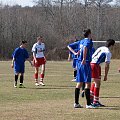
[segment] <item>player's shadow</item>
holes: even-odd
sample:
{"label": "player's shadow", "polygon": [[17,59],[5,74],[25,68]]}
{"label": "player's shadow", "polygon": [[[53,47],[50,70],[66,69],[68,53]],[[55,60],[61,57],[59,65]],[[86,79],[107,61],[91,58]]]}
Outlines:
{"label": "player's shadow", "polygon": [[108,96],[104,97],[99,97],[102,98],[120,98],[120,96],[112,96],[106,97]]}
{"label": "player's shadow", "polygon": [[120,110],[120,106],[105,106],[103,107],[99,107],[96,109],[100,109],[113,110]]}

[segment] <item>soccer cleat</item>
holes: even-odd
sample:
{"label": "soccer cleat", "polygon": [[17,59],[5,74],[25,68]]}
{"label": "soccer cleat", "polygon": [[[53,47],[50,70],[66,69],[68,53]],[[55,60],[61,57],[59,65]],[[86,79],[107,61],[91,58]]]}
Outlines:
{"label": "soccer cleat", "polygon": [[14,83],[14,88],[17,88],[17,83]]}
{"label": "soccer cleat", "polygon": [[76,82],[76,79],[73,79],[70,81],[75,82]]}
{"label": "soccer cleat", "polygon": [[37,83],[34,84],[37,86],[39,86],[39,84]]}
{"label": "soccer cleat", "polygon": [[105,105],[101,104],[99,101],[96,103],[98,107],[105,107]]}
{"label": "soccer cleat", "polygon": [[74,108],[84,108],[79,104],[78,104],[74,103]]}
{"label": "soccer cleat", "polygon": [[41,81],[40,80],[39,85],[45,86],[45,84]]}
{"label": "soccer cleat", "polygon": [[86,105],[86,108],[89,109],[94,109],[98,107],[94,105],[93,105]]}
{"label": "soccer cleat", "polygon": [[19,88],[25,88],[25,87],[22,83],[21,85],[20,83]]}

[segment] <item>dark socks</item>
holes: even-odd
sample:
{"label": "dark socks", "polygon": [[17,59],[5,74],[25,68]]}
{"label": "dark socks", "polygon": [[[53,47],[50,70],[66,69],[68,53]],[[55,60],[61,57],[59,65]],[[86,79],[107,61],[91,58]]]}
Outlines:
{"label": "dark socks", "polygon": [[85,82],[83,82],[82,88],[82,92],[85,88]]}
{"label": "dark socks", "polygon": [[23,75],[21,75],[20,78],[20,83],[23,83]]}
{"label": "dark socks", "polygon": [[76,78],[77,72],[77,70],[74,70],[74,78]]}
{"label": "dark socks", "polygon": [[17,84],[18,79],[18,75],[15,75],[15,83]]}
{"label": "dark socks", "polygon": [[79,99],[80,89],[79,88],[75,88],[75,103],[78,104],[79,104]]}
{"label": "dark socks", "polygon": [[85,89],[86,101],[87,99],[87,105],[88,105],[92,104],[90,102],[90,89],[86,88],[88,89]]}

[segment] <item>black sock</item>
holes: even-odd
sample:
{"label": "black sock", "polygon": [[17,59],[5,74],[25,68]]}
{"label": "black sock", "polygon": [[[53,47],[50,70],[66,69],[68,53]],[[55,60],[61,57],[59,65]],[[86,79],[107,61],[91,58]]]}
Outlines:
{"label": "black sock", "polygon": [[18,79],[18,75],[15,75],[15,83],[17,84]]}
{"label": "black sock", "polygon": [[82,92],[85,88],[85,82],[83,82],[82,88]]}
{"label": "black sock", "polygon": [[85,93],[87,102],[87,106],[88,105],[92,104],[90,102],[90,89],[88,87],[86,90],[85,88]]}
{"label": "black sock", "polygon": [[79,99],[80,89],[79,88],[75,88],[75,103],[78,104],[79,104]]}
{"label": "black sock", "polygon": [[77,72],[77,70],[74,70],[74,78],[76,78]]}
{"label": "black sock", "polygon": [[20,83],[23,83],[23,75],[21,75],[20,78]]}

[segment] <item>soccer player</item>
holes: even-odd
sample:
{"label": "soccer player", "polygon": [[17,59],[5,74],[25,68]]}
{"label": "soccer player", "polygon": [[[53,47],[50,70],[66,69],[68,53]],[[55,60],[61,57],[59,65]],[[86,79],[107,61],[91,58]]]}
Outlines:
{"label": "soccer player", "polygon": [[[70,61],[72,57],[72,65],[74,72],[74,79],[71,81],[76,81],[77,70],[76,66],[77,68],[76,64],[77,66],[78,57],[79,56],[75,55],[70,51],[69,52],[68,61]],[[78,48],[77,47],[73,47],[75,48],[71,48],[76,52],[78,52]],[[79,41],[77,40],[79,39],[75,39],[75,42]]]}
{"label": "soccer player", "polygon": [[[85,89],[84,91],[85,87],[85,83],[83,83],[82,88],[81,98],[82,97],[84,97],[84,95]],[[93,46],[92,49],[92,55],[95,51],[95,48]],[[92,39],[91,38],[91,40],[92,40]]]}
{"label": "soccer player", "polygon": [[92,56],[91,66],[92,72],[92,77],[94,82],[92,83],[91,88],[91,92],[90,90],[91,94],[91,102],[92,102],[94,106],[99,106],[97,107],[101,106],[105,106],[103,105],[99,102],[99,96],[101,81],[101,68],[100,64],[104,62],[105,62],[105,72],[104,81],[108,80],[107,79],[107,77],[109,69],[111,57],[111,53],[109,49],[113,46],[114,46],[115,42],[113,39],[110,39],[106,41],[106,46],[99,47],[94,53]]}
{"label": "soccer player", "polygon": [[12,55],[13,59],[12,62],[11,67],[14,68],[15,76],[15,80],[14,87],[17,88],[17,83],[19,75],[20,73],[20,81],[19,88],[24,88],[23,82],[24,78],[25,66],[25,61],[28,60],[32,66],[32,62],[30,61],[28,53],[26,49],[25,50],[27,42],[28,41],[23,41],[25,40],[21,41],[20,46],[21,47],[16,48],[13,53]]}
{"label": "soccer player", "polygon": [[[73,43],[69,45],[68,44],[68,48],[73,54],[78,55],[77,73],[77,78],[76,80],[77,84],[75,90],[75,99],[74,108],[79,108],[83,107],[79,104],[79,99],[80,89],[82,86],[84,81],[86,85],[85,88],[85,92],[87,103],[86,108],[95,108],[95,107],[91,105],[90,100],[90,94],[91,78],[91,69],[90,64],[92,57],[92,50],[93,42],[91,40],[91,30],[89,29],[86,30],[84,30],[84,37],[85,37],[84,39],[77,42]],[[78,46],[79,50],[77,53],[71,48],[75,46]]]}
{"label": "soccer player", "polygon": [[[45,71],[45,67],[46,59],[44,55],[45,48],[45,44],[43,42],[43,38],[44,37],[41,36],[37,37],[37,42],[33,45],[32,49],[33,55],[33,61],[35,68],[35,72],[34,76],[35,80],[35,85],[38,86],[40,85],[45,86],[45,84],[43,82]],[[40,81],[38,81],[38,78],[39,68],[41,66]]]}

